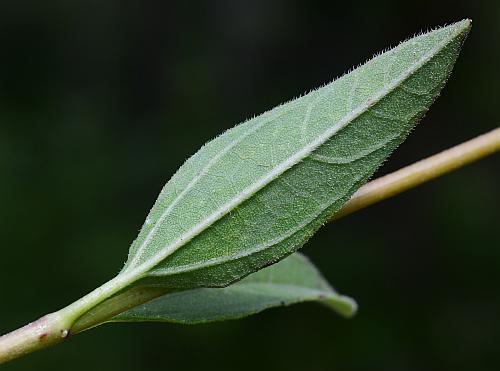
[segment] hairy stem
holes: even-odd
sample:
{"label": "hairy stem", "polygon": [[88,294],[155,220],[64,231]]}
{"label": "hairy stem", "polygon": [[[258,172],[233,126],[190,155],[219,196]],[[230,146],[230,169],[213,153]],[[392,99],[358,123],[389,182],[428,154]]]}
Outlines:
{"label": "hairy stem", "polygon": [[[116,315],[159,296],[165,293],[164,289],[139,287],[121,292],[132,281],[128,274],[118,276],[62,310],[45,316],[36,321],[10,333],[0,337],[0,364],[29,353],[60,342],[71,334],[75,334],[105,322]],[[492,154],[500,150],[500,128],[497,129],[390,174],[370,182],[360,188],[344,206],[330,220],[335,220],[412,188],[458,168]]]}

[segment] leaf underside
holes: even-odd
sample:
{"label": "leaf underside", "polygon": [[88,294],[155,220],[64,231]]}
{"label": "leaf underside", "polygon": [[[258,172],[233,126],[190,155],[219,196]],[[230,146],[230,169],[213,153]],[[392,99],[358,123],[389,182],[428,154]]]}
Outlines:
{"label": "leaf underside", "polygon": [[235,283],[225,288],[199,288],[167,294],[123,313],[114,318],[109,322],[135,322],[139,321],[170,322],[188,324],[195,324],[241,318],[257,313],[269,308],[309,301],[315,301],[324,304],[343,316],[350,317],[355,313],[357,306],[353,299],[338,294],[327,282],[309,260],[303,255],[296,253],[271,266],[254,273]]}
{"label": "leaf underside", "polygon": [[204,146],[182,166],[162,190],[130,250],[128,260],[121,273],[137,277],[136,284],[163,286],[175,289],[191,289],[197,287],[224,287],[298,250],[373,173],[387,157],[403,140],[428,109],[443,87],[452,69],[470,25],[470,21],[463,21],[415,37],[380,55],[331,83],[269,111],[229,130]]}

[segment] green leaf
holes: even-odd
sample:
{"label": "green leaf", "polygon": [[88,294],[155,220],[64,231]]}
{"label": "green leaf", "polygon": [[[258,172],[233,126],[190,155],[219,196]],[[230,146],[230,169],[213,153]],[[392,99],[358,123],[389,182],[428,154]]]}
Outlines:
{"label": "green leaf", "polygon": [[470,26],[469,19],[417,36],[378,56],[333,82],[237,126],[205,145],[181,167],[161,192],[137,238],[131,246],[127,263],[119,276],[123,282],[174,288],[214,287],[225,286],[296,251],[309,239],[374,172],[393,150],[400,144],[438,96],[450,73]]}
{"label": "green leaf", "polygon": [[309,260],[303,255],[296,253],[273,265],[263,269],[225,288],[199,288],[167,294],[121,314],[114,318],[110,322],[127,322],[148,321],[193,324],[241,318],[257,313],[269,308],[309,301],[316,301],[324,304],[345,317],[350,317],[355,314],[357,306],[353,299],[337,294]]}

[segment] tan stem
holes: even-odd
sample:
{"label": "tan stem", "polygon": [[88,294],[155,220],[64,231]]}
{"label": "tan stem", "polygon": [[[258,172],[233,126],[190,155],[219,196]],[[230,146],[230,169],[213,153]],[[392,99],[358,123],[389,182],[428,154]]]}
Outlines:
{"label": "tan stem", "polygon": [[56,312],[45,316],[35,321],[6,335],[0,337],[0,364],[22,356],[32,352],[58,343],[64,340],[69,334],[70,329],[65,318]]}
{"label": "tan stem", "polygon": [[427,158],[387,175],[372,181],[361,187],[351,198],[338,212],[334,214],[331,220],[336,220],[341,218],[354,212],[391,197],[473,162],[490,155],[500,150],[500,127],[487,133]]}
{"label": "tan stem", "polygon": [[[163,289],[148,288],[136,288],[120,293],[118,283],[111,280],[100,288],[60,311],[47,315],[36,321],[10,333],[0,337],[0,364],[40,349],[60,342],[71,334],[75,334],[104,322],[113,316],[163,294]],[[492,154],[500,150],[500,127],[490,132],[471,140],[368,183],[359,189],[353,196],[331,219],[335,220],[407,190],[453,170]],[[100,297],[108,295],[114,295],[103,303]]]}

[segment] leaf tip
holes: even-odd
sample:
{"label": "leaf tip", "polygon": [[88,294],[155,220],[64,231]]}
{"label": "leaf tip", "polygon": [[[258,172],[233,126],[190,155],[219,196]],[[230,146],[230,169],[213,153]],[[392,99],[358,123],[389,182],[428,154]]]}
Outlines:
{"label": "leaf tip", "polygon": [[357,314],[358,310],[358,305],[356,301],[352,298],[347,296],[341,295],[335,295],[334,297],[330,297],[325,300],[323,298],[323,304],[325,304],[339,314],[345,318],[352,318]]}
{"label": "leaf tip", "polygon": [[466,18],[461,21],[458,22],[462,24],[464,28],[470,29],[472,26],[472,19],[468,18]]}
{"label": "leaf tip", "polygon": [[470,30],[472,26],[472,20],[468,18],[466,18],[451,25],[451,27],[455,28],[457,30],[458,34],[461,34],[466,35]]}

